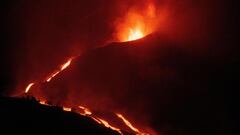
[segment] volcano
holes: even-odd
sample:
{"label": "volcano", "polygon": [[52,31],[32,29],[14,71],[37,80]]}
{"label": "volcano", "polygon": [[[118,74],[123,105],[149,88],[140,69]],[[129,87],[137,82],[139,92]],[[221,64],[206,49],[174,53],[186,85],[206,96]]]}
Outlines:
{"label": "volcano", "polygon": [[[222,82],[228,83],[224,78],[229,75],[225,73],[230,69],[224,65],[231,64],[227,61],[223,61],[216,55],[213,56],[211,51],[201,49],[196,45],[191,44],[191,48],[190,45],[173,42],[162,35],[156,33],[148,35],[144,38],[130,42],[112,43],[100,48],[89,51],[72,60],[71,65],[65,70],[55,77],[49,82],[38,83],[33,86],[28,94],[32,95],[42,100],[46,100],[56,105],[74,107],[74,106],[83,105],[93,110],[96,115],[102,117],[111,123],[127,131],[134,132],[131,128],[124,126],[120,120],[113,119],[109,114],[120,113],[127,117],[142,131],[154,132],[149,134],[161,133],[169,135],[182,134],[224,134],[230,132],[229,125],[227,117],[226,108],[220,104],[218,98],[222,97],[221,93],[226,87],[218,84]],[[219,95],[212,95],[217,88],[219,91]]]}
{"label": "volcano", "polygon": [[116,134],[161,135],[232,135],[234,128],[238,129],[238,121],[234,117],[238,115],[235,93],[239,89],[239,57],[239,22],[238,5],[235,1],[203,0],[194,1],[190,0],[179,1],[175,0],[125,0],[120,1],[98,0],[85,1],[73,0],[34,1],[30,0],[8,0],[1,3],[1,26],[2,37],[0,49],[1,53],[0,117],[0,130],[9,133],[13,131],[25,134],[38,132],[44,134]]}

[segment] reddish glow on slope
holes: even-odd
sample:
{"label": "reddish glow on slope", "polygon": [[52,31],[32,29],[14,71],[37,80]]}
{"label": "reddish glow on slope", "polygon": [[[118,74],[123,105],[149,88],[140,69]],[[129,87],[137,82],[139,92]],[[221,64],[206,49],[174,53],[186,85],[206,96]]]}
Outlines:
{"label": "reddish glow on slope", "polygon": [[26,86],[25,93],[28,93],[30,89],[35,83],[30,83],[27,87]]}
{"label": "reddish glow on slope", "polygon": [[[98,123],[106,127],[118,132],[119,133],[123,135],[123,134],[120,129],[120,128],[115,127],[110,124],[110,123],[105,120],[95,116],[88,108],[82,106],[78,106],[79,109],[81,109],[80,113],[79,111],[76,112],[84,116],[88,116],[89,117]],[[72,59],[71,57],[67,62],[61,65],[58,71],[54,72],[51,76],[44,80],[39,82],[50,82],[52,78],[53,78],[57,75],[62,71],[69,67],[71,63]],[[120,114],[116,114],[131,130],[135,132],[139,135],[149,135],[145,133],[139,131],[139,129],[135,128],[129,121]],[[134,34],[129,37],[132,40],[137,39],[139,37],[143,36],[141,32],[142,31],[135,31],[131,30],[132,34]],[[32,86],[36,84],[36,83],[31,82],[33,83],[28,84],[28,85],[25,90],[25,93],[28,93]],[[48,106],[53,106],[49,104],[48,104],[46,100],[39,100],[39,104],[45,105]],[[72,110],[72,108],[63,106],[62,109],[65,111],[71,112]]]}
{"label": "reddish glow on slope", "polygon": [[[79,109],[81,109],[81,112],[77,111],[78,113],[84,116],[88,116],[89,117],[98,123],[106,127],[118,132],[119,133],[123,135],[123,134],[120,129],[120,128],[115,127],[110,124],[107,121],[97,117],[87,108],[82,106],[78,106]],[[59,70],[50,75],[51,76],[41,82],[50,82],[52,78],[53,78],[57,75],[62,71],[69,67],[71,63],[72,59],[71,57],[68,61],[60,66]],[[129,127],[135,132],[138,134],[142,134],[143,135],[139,130],[131,125],[131,123],[124,119],[122,115],[121,114],[117,114],[117,116],[122,118],[125,124]],[[133,40],[143,35],[142,34],[140,31],[132,31],[134,30],[131,31],[133,35],[129,37],[129,38]],[[36,84],[32,82],[33,83],[28,84],[28,85],[25,90],[25,93],[28,93],[32,86]],[[40,104],[48,106],[52,106],[53,105],[49,105],[46,100],[39,100],[39,104]],[[62,109],[65,111],[71,112],[72,110],[72,108],[63,106]]]}

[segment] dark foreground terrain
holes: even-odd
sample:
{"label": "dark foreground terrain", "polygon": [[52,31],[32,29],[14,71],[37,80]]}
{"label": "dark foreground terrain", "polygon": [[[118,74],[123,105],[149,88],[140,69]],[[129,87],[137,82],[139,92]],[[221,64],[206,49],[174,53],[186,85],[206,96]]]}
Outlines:
{"label": "dark foreground terrain", "polygon": [[38,103],[38,101],[31,97],[23,98],[12,98],[0,97],[0,128],[1,134],[14,134],[14,133],[27,135],[28,134],[49,134],[53,135],[58,134],[63,134],[70,135],[68,134],[89,135],[115,135],[119,133],[113,131],[102,126],[98,124],[90,118],[83,116],[73,112],[67,112],[63,111],[61,107],[55,107],[45,106]]}

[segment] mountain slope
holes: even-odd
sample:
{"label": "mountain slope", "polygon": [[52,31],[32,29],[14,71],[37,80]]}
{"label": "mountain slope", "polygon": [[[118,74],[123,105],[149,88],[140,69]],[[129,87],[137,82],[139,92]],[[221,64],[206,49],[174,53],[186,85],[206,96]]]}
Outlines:
{"label": "mountain slope", "polygon": [[210,43],[194,43],[184,44],[173,42],[158,34],[154,34],[142,39],[130,42],[118,43],[113,43],[101,48],[87,52],[72,62],[71,66],[56,77],[49,83],[43,83],[32,88],[31,93],[36,96],[50,101],[56,104],[64,104],[73,105],[83,104],[94,110],[110,112],[120,112],[129,118],[139,127],[146,129],[150,127],[160,133],[168,135],[183,134],[200,134],[221,134],[223,135],[231,133],[231,117],[228,108],[227,92],[230,86],[235,85],[234,71],[237,71],[235,58],[227,51],[223,53]]}

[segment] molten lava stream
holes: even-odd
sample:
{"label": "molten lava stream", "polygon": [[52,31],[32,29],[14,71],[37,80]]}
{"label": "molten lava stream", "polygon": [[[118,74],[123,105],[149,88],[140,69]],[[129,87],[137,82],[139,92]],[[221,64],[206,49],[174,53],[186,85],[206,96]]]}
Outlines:
{"label": "molten lava stream", "polygon": [[28,84],[28,85],[25,90],[25,93],[28,93],[31,88],[35,83],[32,83]]}
{"label": "molten lava stream", "polygon": [[120,129],[110,125],[107,121],[103,120],[104,119],[97,118],[97,121],[98,119],[101,123],[102,124],[106,127],[116,131],[121,134],[123,135]]}
{"label": "molten lava stream", "polygon": [[[47,76],[47,80],[46,78],[43,82],[45,81],[46,82],[50,82],[52,78],[53,78],[57,75],[62,71],[66,69],[66,68],[70,66],[71,62],[73,59],[74,58],[72,58],[68,59],[68,61],[66,63],[62,64],[59,70],[53,73],[48,77]],[[28,93],[33,85],[35,85],[35,83],[33,82],[29,84],[28,85],[25,90],[25,91],[23,92]]]}
{"label": "molten lava stream", "polygon": [[135,132],[138,134],[136,135],[150,135],[148,133],[140,132],[140,130],[135,127],[124,117],[122,117],[124,116],[118,113],[116,113],[117,117],[119,117],[125,124],[125,125]]}
{"label": "molten lava stream", "polygon": [[64,70],[68,67],[69,67],[73,58],[70,58],[67,62],[62,65],[61,66],[59,70],[53,73],[44,81],[49,82],[50,82],[52,78],[53,78],[60,73],[60,72]]}
{"label": "molten lava stream", "polygon": [[82,112],[84,113],[80,112],[79,113],[84,116],[88,116],[98,123],[105,126],[106,127],[116,131],[121,134],[122,134],[121,130],[120,129],[113,126],[108,123],[107,121],[94,116],[92,116],[92,112],[87,108],[82,106],[78,106],[78,108],[79,108],[84,111]]}

